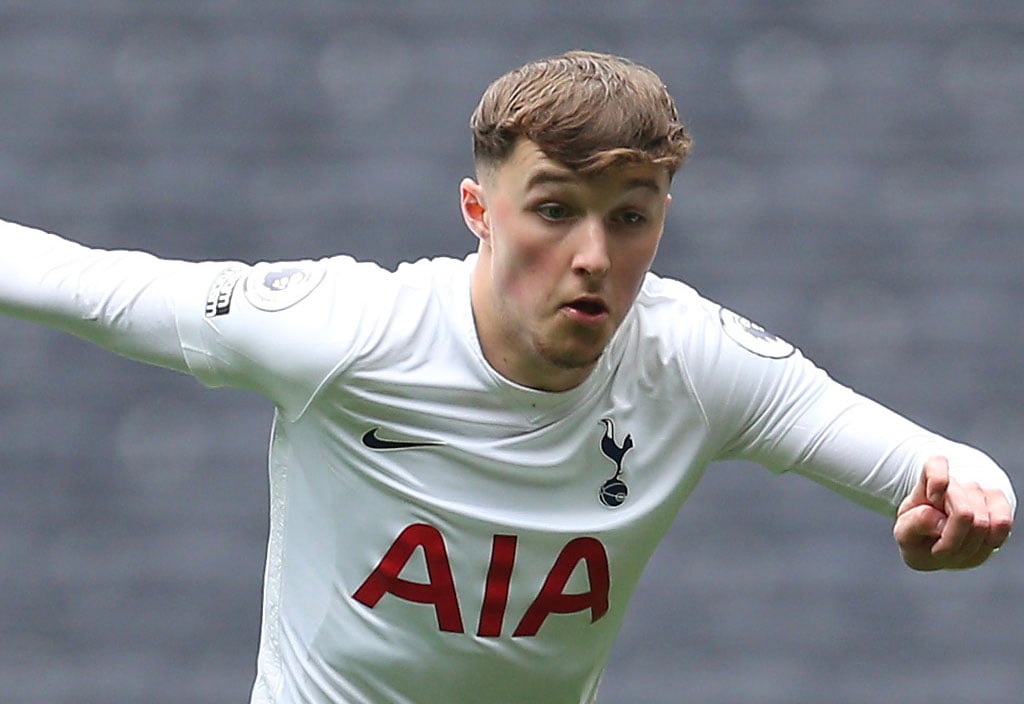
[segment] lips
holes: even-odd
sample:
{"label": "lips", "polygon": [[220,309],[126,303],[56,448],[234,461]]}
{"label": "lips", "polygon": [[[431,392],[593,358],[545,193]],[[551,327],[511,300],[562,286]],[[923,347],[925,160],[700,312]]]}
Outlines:
{"label": "lips", "polygon": [[594,297],[583,297],[570,302],[568,306],[572,308],[577,309],[587,314],[595,315],[607,312],[607,307],[601,299]]}
{"label": "lips", "polygon": [[579,323],[591,325],[602,322],[609,314],[608,305],[598,296],[582,296],[564,304],[563,309],[569,317]]}

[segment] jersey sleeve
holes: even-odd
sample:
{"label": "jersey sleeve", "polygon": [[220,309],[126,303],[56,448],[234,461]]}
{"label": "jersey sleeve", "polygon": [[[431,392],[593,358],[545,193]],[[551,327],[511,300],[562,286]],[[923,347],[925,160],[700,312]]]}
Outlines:
{"label": "jersey sleeve", "polygon": [[687,370],[707,418],[716,458],[751,460],[776,472],[795,471],[869,508],[891,515],[916,483],[927,459],[939,454],[948,457],[952,476],[962,482],[977,481],[982,487],[1000,489],[1015,508],[1016,499],[1009,479],[999,466],[981,451],[938,435],[834,380],[792,346],[731,311],[708,304],[701,321],[701,330],[687,356]]}
{"label": "jersey sleeve", "polygon": [[203,289],[205,281],[220,265],[163,260],[144,252],[91,249],[53,234],[0,220],[0,312],[66,331],[134,359],[184,372],[188,367],[180,347],[175,313],[177,301]]}
{"label": "jersey sleeve", "polygon": [[347,255],[312,261],[265,262],[250,266],[227,263],[209,280],[205,295],[177,307],[177,321],[183,354],[190,371],[206,385],[240,387],[254,390],[274,400],[287,419],[294,419],[303,413],[325,382],[344,370],[360,352],[380,338],[397,295],[386,270],[372,263],[358,262]]}
{"label": "jersey sleeve", "polygon": [[67,331],[127,357],[192,374],[208,386],[231,386],[250,389],[269,397],[287,417],[299,415],[328,376],[343,365],[367,333],[363,325],[368,288],[383,275],[381,268],[340,256],[329,260],[257,264],[252,266],[238,262],[188,262],[162,259],[144,252],[93,249],[43,231],[0,221],[0,312]]}

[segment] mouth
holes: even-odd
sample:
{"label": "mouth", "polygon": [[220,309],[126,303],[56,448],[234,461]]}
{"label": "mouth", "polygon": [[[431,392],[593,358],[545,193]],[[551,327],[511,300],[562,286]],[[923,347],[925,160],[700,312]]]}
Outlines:
{"label": "mouth", "polygon": [[582,296],[567,303],[562,306],[563,311],[573,320],[578,323],[590,326],[602,323],[608,316],[610,312],[607,305],[601,298],[594,296]]}

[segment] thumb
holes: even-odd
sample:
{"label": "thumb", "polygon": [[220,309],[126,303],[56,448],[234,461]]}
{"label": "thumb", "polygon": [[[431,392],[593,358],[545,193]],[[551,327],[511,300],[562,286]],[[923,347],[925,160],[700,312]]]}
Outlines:
{"label": "thumb", "polygon": [[933,542],[941,537],[947,518],[946,514],[940,510],[928,504],[921,504],[908,509],[897,518],[894,528],[894,536],[899,544],[904,545],[919,544],[925,542]]}

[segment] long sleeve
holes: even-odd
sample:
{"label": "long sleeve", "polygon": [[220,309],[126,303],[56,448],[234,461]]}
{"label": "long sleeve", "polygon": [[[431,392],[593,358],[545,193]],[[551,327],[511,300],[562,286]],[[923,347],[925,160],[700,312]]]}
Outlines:
{"label": "long sleeve", "polygon": [[161,259],[140,251],[109,251],[89,248],[54,235],[20,225],[0,221],[0,312],[63,330],[131,358],[184,372],[189,371],[179,341],[176,317],[176,299],[187,291],[203,291],[213,272],[224,267],[223,263],[193,263]]}
{"label": "long sleeve", "polygon": [[270,398],[289,418],[301,413],[325,379],[346,361],[369,332],[358,333],[367,303],[364,293],[368,282],[384,275],[378,266],[358,263],[348,256],[322,260],[249,264],[222,261],[190,262],[161,259],[145,252],[95,249],[34,229],[0,221],[0,312],[66,331],[129,358],[191,374],[207,385],[246,388]]}
{"label": "long sleeve", "polygon": [[949,458],[951,475],[961,482],[971,482],[1003,491],[1012,507],[1017,505],[1013,487],[1006,473],[983,452],[934,433],[832,379],[790,345],[730,312],[708,307],[702,318],[702,333],[690,336],[687,370],[713,431],[716,459],[733,458],[757,462],[776,472],[794,471],[814,480],[848,498],[880,512],[892,514],[917,482],[926,459],[940,454]]}

